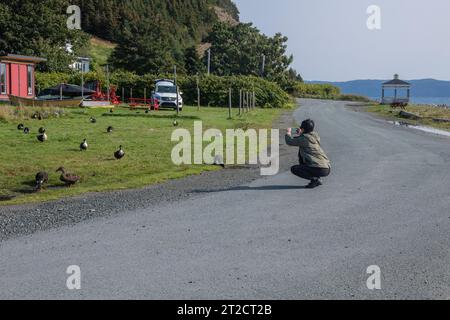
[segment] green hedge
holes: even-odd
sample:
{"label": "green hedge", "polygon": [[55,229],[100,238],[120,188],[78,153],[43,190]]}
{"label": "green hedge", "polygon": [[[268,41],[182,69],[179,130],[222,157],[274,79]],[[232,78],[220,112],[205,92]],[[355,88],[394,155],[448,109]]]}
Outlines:
{"label": "green hedge", "polygon": [[[81,85],[81,73],[46,73],[36,72],[36,88],[38,92],[47,88],[55,86],[61,83],[68,83],[72,84]],[[95,72],[91,72],[84,75],[85,82],[96,80],[101,80],[105,87],[105,75],[102,73]]]}
{"label": "green hedge", "polygon": [[316,84],[300,83],[300,82],[295,84],[294,89],[292,94],[296,97],[301,98],[325,99],[332,100],[352,101],[363,102],[369,102],[372,101],[368,98],[363,96],[348,94],[342,94],[339,88],[335,86],[328,84]]}
{"label": "green hedge", "polygon": [[[208,76],[200,76],[198,80],[201,93],[201,105],[206,106],[224,107],[228,106],[228,101],[229,89],[232,88],[233,98],[233,105],[238,107],[239,99],[239,90],[250,91],[255,91],[256,98],[258,107],[273,108],[281,108],[287,105],[290,101],[290,96],[279,87],[276,83],[268,81],[258,77],[250,76],[240,76],[220,77],[212,75]],[[111,74],[110,80],[111,84],[117,87],[117,94],[121,95],[124,90],[126,100],[131,96],[131,88],[133,88],[133,97],[139,98],[144,96],[144,88],[147,88],[147,97],[150,97],[152,89],[154,91],[154,80],[164,78],[172,79],[173,75],[169,74],[163,75],[154,75],[148,74],[143,76],[139,76],[134,73],[123,71],[116,71]],[[81,77],[79,73],[70,74],[58,73],[37,73],[36,80],[38,91],[58,84],[62,82],[81,85]],[[197,105],[197,76],[180,76],[177,80],[186,105]],[[102,81],[104,89],[106,85],[105,75],[102,73],[92,72],[85,75],[85,81],[97,79]]]}
{"label": "green hedge", "polygon": [[348,94],[341,94],[338,99],[343,101],[358,102],[366,102],[368,103],[373,101],[367,97],[358,95]]}
{"label": "green hedge", "polygon": [[340,89],[332,85],[326,84],[314,84],[302,83],[298,82],[293,88],[293,95],[300,98],[307,98],[330,99],[337,99],[341,94]]}
{"label": "green hedge", "polygon": [[[261,78],[252,76],[233,76],[227,77],[208,76],[199,78],[199,87],[201,91],[201,103],[213,106],[228,106],[229,96],[229,90],[231,87],[234,107],[239,105],[239,90],[251,92],[255,92],[256,99],[258,107],[271,108],[281,108],[285,106],[289,103],[290,99],[289,95],[280,88],[276,83],[267,81]],[[197,104],[197,77],[187,77],[181,78],[179,82],[181,90],[184,92],[184,98],[188,104]]]}

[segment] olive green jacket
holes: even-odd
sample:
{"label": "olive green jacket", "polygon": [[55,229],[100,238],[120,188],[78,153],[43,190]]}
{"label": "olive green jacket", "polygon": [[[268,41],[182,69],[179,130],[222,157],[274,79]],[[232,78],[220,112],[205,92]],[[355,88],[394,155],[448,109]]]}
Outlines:
{"label": "olive green jacket", "polygon": [[286,135],[286,143],[290,146],[295,146],[299,147],[299,157],[300,163],[311,167],[318,168],[331,168],[331,164],[329,159],[325,153],[321,146],[320,139],[319,135],[315,132],[311,132],[313,133],[303,134],[297,137],[293,137],[289,135]]}

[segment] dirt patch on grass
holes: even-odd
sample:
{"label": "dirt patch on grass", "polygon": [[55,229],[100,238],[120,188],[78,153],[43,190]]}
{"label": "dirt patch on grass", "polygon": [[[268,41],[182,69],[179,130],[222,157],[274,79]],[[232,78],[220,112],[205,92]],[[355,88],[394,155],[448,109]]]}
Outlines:
{"label": "dirt patch on grass", "polygon": [[93,36],[90,40],[91,44],[94,45],[101,46],[113,49],[118,45],[110,41],[106,40]]}

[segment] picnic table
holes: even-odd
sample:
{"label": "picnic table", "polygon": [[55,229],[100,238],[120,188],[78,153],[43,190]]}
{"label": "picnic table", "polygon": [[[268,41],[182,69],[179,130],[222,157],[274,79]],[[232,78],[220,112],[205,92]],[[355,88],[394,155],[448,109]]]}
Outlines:
{"label": "picnic table", "polygon": [[144,107],[150,109],[158,110],[159,108],[159,106],[156,102],[155,104],[152,98],[130,98],[129,101],[129,106],[132,108]]}

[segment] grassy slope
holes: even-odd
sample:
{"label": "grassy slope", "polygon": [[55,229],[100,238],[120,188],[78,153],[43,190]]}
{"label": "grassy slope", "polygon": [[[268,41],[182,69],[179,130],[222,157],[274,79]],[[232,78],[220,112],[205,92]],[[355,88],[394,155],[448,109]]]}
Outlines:
{"label": "grassy slope", "polygon": [[115,47],[116,47],[116,44],[112,43],[113,42],[106,41],[96,37],[92,37],[90,42],[91,46],[90,51],[90,56],[97,65],[101,66],[106,64],[109,58],[113,52]]}
{"label": "grassy slope", "polygon": [[[437,107],[417,105],[409,105],[406,109],[406,111],[422,116],[425,119],[417,121],[418,122],[414,121],[413,124],[417,124],[446,130],[450,131],[450,123],[439,123],[432,120],[434,118],[443,118],[450,119],[450,109],[448,109]],[[382,116],[389,119],[407,121],[399,116],[399,110],[393,110],[390,106],[382,105],[377,105],[379,104],[368,107],[368,111],[373,112]]]}
{"label": "grassy slope", "polygon": [[[177,167],[171,163],[171,151],[174,144],[170,141],[173,130],[173,111],[161,111],[149,116],[141,112],[118,109],[113,116],[103,116],[105,110],[93,110],[77,109],[68,112],[65,117],[43,120],[17,120],[0,123],[0,134],[2,138],[2,156],[0,164],[0,196],[17,195],[13,200],[0,202],[1,205],[49,200],[89,192],[134,188],[199,173],[206,170],[218,170],[214,166],[187,166]],[[229,110],[216,108],[204,108],[198,113],[194,107],[186,107],[179,122],[181,127],[189,129],[192,133],[194,118],[188,117],[197,117],[203,121],[204,129],[213,127],[223,130],[227,128],[270,127],[273,121],[282,111],[272,109],[258,110],[232,120],[227,120]],[[69,172],[83,176],[82,183],[70,189],[62,188],[58,174],[54,171],[60,166],[64,166]],[[32,183],[36,173],[43,170],[50,173],[50,181],[48,189],[40,193],[33,193]],[[36,137],[39,127],[46,127],[50,141],[43,144],[37,141]],[[116,161],[112,155],[121,144],[128,155],[121,161]],[[23,123],[31,128],[31,135],[26,135],[17,130],[17,123]],[[83,153],[79,151],[79,145],[84,138],[88,139],[90,149]],[[107,134],[105,129],[112,125],[115,129],[114,134]],[[96,116],[97,124],[90,123],[90,116]]]}

